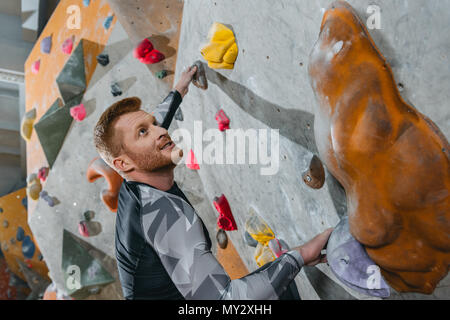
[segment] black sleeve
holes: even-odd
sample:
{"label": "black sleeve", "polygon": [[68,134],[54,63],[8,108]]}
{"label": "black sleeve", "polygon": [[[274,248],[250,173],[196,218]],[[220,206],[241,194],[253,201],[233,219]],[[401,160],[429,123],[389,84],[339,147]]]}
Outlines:
{"label": "black sleeve", "polygon": [[163,102],[158,105],[153,113],[159,126],[164,127],[167,131],[177,110],[182,101],[182,97],[178,91],[174,89],[169,94],[163,101]]}

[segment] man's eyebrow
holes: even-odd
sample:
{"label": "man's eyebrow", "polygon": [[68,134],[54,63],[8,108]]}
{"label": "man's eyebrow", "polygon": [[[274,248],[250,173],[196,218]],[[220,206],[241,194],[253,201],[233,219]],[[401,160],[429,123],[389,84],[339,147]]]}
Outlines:
{"label": "man's eyebrow", "polygon": [[147,119],[149,119],[150,120],[152,124],[154,124],[156,119],[153,115],[149,114],[147,114],[147,115],[140,119],[132,126],[132,130],[135,131],[140,128],[146,126],[148,126],[148,122]]}

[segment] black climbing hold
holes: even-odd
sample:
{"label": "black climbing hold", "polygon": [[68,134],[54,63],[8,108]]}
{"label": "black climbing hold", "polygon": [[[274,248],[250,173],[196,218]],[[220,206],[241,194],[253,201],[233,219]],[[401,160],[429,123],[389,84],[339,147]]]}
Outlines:
{"label": "black climbing hold", "polygon": [[40,252],[37,257],[39,261],[42,261],[43,260],[43,256]]}
{"label": "black climbing hold", "polygon": [[84,218],[86,221],[90,221],[94,218],[95,214],[95,212],[91,210],[88,210],[83,213]]}
{"label": "black climbing hold", "polygon": [[119,85],[117,84],[119,83],[113,83],[111,86],[111,92],[114,97],[122,95],[122,91]]}
{"label": "black climbing hold", "polygon": [[162,79],[167,76],[167,72],[166,70],[162,70],[155,73],[155,74],[157,78]]}
{"label": "black climbing hold", "polygon": [[102,65],[103,66],[105,66],[109,64],[109,58],[108,54],[99,54],[97,57],[97,59],[98,63]]}
{"label": "black climbing hold", "polygon": [[0,213],[3,213],[3,208],[0,207]]}
{"label": "black climbing hold", "polygon": [[19,241],[23,241],[25,236],[25,233],[23,228],[19,226],[17,230],[16,237],[17,240]]}

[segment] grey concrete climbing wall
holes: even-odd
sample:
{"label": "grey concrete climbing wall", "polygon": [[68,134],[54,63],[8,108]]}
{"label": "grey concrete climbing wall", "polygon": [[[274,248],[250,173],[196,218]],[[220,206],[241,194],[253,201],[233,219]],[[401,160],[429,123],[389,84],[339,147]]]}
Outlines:
{"label": "grey concrete climbing wall", "polygon": [[[199,173],[209,200],[223,192],[228,199],[238,225],[239,231],[228,232],[238,251],[251,271],[257,268],[253,258],[254,249],[243,243],[242,234],[250,206],[254,206],[275,232],[276,236],[284,240],[291,246],[299,245],[325,229],[336,225],[342,215],[346,213],[345,195],[342,189],[327,172],[325,186],[319,190],[310,189],[302,182],[302,175],[316,151],[313,132],[315,101],[307,73],[308,56],[317,38],[323,13],[331,1],[314,1],[304,0],[290,1],[232,0],[211,2],[208,6],[201,0],[185,1],[179,45],[175,81],[179,76],[183,68],[201,57],[200,48],[205,42],[212,22],[220,22],[232,28],[236,37],[239,53],[233,70],[206,70],[210,89],[203,91],[192,89],[182,104],[183,121],[177,124],[193,134],[195,121],[201,121],[203,129],[216,128],[215,114],[221,107],[231,120],[230,127],[234,129],[279,129],[279,170],[273,175],[261,176],[260,169],[268,165],[249,165],[247,146],[246,164],[200,164]],[[445,36],[450,30],[450,1],[403,0],[389,1],[349,1],[364,22],[369,16],[366,11],[369,5],[378,5],[380,9],[381,29],[370,32],[379,48],[393,68],[396,79],[402,88],[402,96],[438,125],[446,137],[450,137],[450,109],[448,105],[450,78],[450,39]],[[335,278],[327,265],[322,264],[316,268],[303,268],[297,280],[302,299],[369,298],[341,285]],[[450,291],[444,286],[450,282],[447,276],[431,296],[393,293],[391,298],[449,298]],[[214,140],[202,142],[204,150]]]}
{"label": "grey concrete climbing wall", "polygon": [[[200,164],[200,171],[191,171],[181,164],[176,170],[176,179],[206,224],[214,243],[217,212],[212,207],[213,198],[224,193],[228,199],[239,229],[228,233],[249,270],[257,269],[253,257],[254,249],[245,245],[242,236],[249,209],[252,205],[268,223],[278,238],[285,240],[291,246],[299,245],[327,227],[335,226],[346,211],[345,195],[342,189],[326,171],[326,184],[319,190],[310,189],[302,182],[302,175],[316,150],[313,133],[315,101],[307,74],[308,56],[318,35],[322,15],[330,1],[291,0],[287,1],[251,0],[215,0],[205,7],[205,1],[185,0],[175,76],[175,81],[179,78],[182,68],[201,58],[200,48],[206,41],[208,31],[213,22],[220,22],[231,26],[236,36],[239,53],[233,70],[206,70],[210,87],[206,92],[192,86],[181,107],[185,120],[173,123],[170,132],[174,133],[179,127],[194,133],[194,120],[202,121],[203,130],[218,127],[213,115],[222,107],[230,119],[232,129],[279,129],[279,167],[274,175],[261,175],[261,169],[269,165],[235,164]],[[47,192],[61,202],[52,209],[41,199],[28,221],[48,265],[51,277],[60,288],[64,290],[63,271],[61,267],[63,228],[78,235],[77,226],[85,210],[94,210],[94,220],[103,225],[100,235],[84,239],[117,280],[117,272],[114,260],[114,230],[115,214],[109,211],[100,200],[100,193],[104,185],[103,178],[89,184],[85,177],[88,164],[97,155],[92,140],[92,130],[101,113],[114,102],[129,96],[140,96],[146,110],[150,111],[164,98],[170,89],[166,83],[153,76],[149,69],[132,57],[133,45],[121,25],[117,22],[105,51],[112,61],[106,68],[98,65],[83,100],[88,113],[85,121],[73,123],[45,186]],[[373,38],[392,66],[396,79],[403,87],[402,95],[420,111],[432,119],[448,138],[450,134],[450,111],[448,107],[450,78],[450,39],[443,37],[449,33],[450,1],[403,0],[381,1],[356,0],[350,2],[364,20],[367,16],[366,11],[369,4],[377,4],[381,10],[381,30],[370,30]],[[302,299],[366,299],[370,298],[341,285],[326,264],[315,267],[304,267],[296,280]],[[392,298],[448,298],[450,280],[447,276],[433,295],[394,294]],[[117,281],[100,292],[97,298],[121,298],[120,286]],[[117,81],[124,92],[121,96],[113,97],[110,92],[110,84]]]}

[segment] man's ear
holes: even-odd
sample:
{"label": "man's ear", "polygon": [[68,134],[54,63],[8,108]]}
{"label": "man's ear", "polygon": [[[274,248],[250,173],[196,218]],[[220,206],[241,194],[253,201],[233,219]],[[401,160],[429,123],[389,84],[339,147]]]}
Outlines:
{"label": "man's ear", "polygon": [[125,173],[130,171],[134,169],[134,164],[128,156],[124,155],[120,155],[112,160],[112,162],[114,166],[117,170]]}

